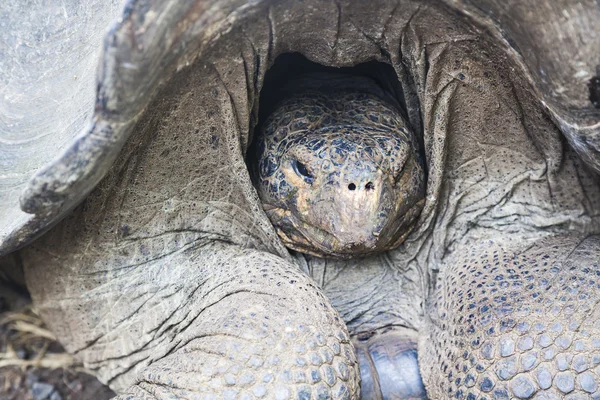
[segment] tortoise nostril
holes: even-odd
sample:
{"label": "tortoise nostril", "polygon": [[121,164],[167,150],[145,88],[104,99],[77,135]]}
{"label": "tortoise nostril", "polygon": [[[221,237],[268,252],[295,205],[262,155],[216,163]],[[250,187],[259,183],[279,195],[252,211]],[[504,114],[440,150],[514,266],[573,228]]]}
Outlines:
{"label": "tortoise nostril", "polygon": [[350,183],[348,186],[348,189],[352,191],[354,191],[356,189],[356,185],[354,183]]}
{"label": "tortoise nostril", "polygon": [[369,190],[373,190],[374,188],[374,184],[372,182],[368,182],[365,186],[365,189],[369,191]]}

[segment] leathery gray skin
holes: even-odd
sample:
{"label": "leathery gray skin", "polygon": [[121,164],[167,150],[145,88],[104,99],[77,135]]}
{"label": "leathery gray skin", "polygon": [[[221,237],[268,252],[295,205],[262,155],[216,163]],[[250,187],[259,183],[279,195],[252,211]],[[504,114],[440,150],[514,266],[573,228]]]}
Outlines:
{"label": "leathery gray skin", "polygon": [[[36,220],[48,221],[90,195],[48,233],[20,251],[28,287],[39,312],[68,349],[124,399],[203,398],[347,399],[366,398],[424,398],[417,369],[430,399],[598,398],[599,270],[600,196],[596,133],[584,83],[581,97],[570,64],[561,58],[564,52],[588,68],[591,64],[593,33],[574,50],[570,39],[583,37],[579,22],[596,14],[566,1],[536,2],[535,7],[516,2],[423,1],[335,2],[173,2],[133,1],[105,44],[94,122],[54,163],[38,173],[21,198],[23,208],[36,215],[27,234],[34,235]],[[353,259],[324,258],[287,251],[267,216],[249,174],[246,161],[258,120],[259,96],[268,72],[285,53],[298,53],[317,64],[333,68],[356,67],[369,62],[383,63],[393,70],[405,118],[424,152],[425,203],[409,234],[397,248]],[[538,14],[542,22],[568,21],[544,30],[529,21]]]}

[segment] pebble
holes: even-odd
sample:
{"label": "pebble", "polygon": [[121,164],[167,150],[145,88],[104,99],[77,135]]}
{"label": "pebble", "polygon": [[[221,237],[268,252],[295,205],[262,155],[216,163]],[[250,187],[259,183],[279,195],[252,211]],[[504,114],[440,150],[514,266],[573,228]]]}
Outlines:
{"label": "pebble", "polygon": [[31,389],[31,394],[34,400],[62,400],[62,398],[53,385],[47,383],[37,382],[33,382]]}
{"label": "pebble", "polygon": [[49,400],[62,400],[62,398],[60,394],[56,391],[51,394],[53,395],[51,395]]}
{"label": "pebble", "polygon": [[50,384],[38,382],[34,382],[31,389],[31,393],[34,400],[44,400],[49,399],[52,394],[55,390],[54,386]]}

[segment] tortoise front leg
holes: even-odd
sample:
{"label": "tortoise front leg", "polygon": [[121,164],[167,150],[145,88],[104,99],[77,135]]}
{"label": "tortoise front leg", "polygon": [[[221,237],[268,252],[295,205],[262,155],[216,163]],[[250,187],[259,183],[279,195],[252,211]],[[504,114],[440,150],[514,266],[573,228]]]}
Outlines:
{"label": "tortoise front leg", "polygon": [[562,235],[544,239],[517,251],[511,251],[491,242],[483,242],[468,249],[458,249],[451,261],[444,265],[430,309],[428,326],[419,346],[422,373],[429,395],[433,398],[481,399],[530,399],[584,399],[600,397],[600,309],[598,305],[600,297],[600,236],[581,237]]}
{"label": "tortoise front leg", "polygon": [[[42,314],[58,333],[78,326],[77,339],[70,349],[82,359],[87,367],[93,369],[117,391],[124,391],[120,399],[163,399],[170,398],[229,399],[357,399],[359,392],[359,374],[354,352],[346,327],[328,301],[310,280],[293,265],[271,254],[216,242],[182,252],[129,270],[73,276],[73,268],[58,268],[70,272],[52,279],[62,280],[66,292],[40,293],[41,288],[34,289]],[[34,261],[30,256],[27,272],[29,276],[43,272]]]}

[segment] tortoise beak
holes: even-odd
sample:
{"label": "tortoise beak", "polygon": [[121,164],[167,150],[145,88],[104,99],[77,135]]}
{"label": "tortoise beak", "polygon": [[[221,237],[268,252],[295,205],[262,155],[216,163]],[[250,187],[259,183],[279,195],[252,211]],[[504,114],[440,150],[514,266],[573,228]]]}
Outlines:
{"label": "tortoise beak", "polygon": [[375,250],[380,246],[383,239],[380,235],[388,220],[387,216],[393,212],[395,200],[390,180],[384,172],[374,167],[365,167],[363,162],[359,169],[351,167],[338,176],[330,177],[321,186],[316,199],[306,199],[307,206],[303,216],[307,224],[330,235],[328,245],[334,253],[359,252],[367,253]]}

